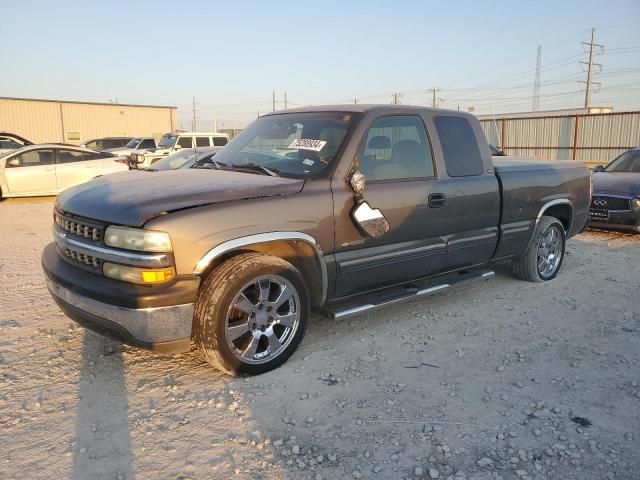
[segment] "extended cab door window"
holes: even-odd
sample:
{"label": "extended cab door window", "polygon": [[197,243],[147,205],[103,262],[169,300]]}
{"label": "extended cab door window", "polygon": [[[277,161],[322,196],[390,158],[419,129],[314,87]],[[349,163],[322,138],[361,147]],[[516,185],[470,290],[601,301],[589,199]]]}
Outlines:
{"label": "extended cab door window", "polygon": [[10,194],[44,194],[56,192],[56,179],[54,161],[53,150],[49,149],[43,149],[41,150],[31,150],[18,155],[7,158],[5,165],[5,176]]}
{"label": "extended cab door window", "polygon": [[436,116],[434,120],[444,155],[447,172],[450,177],[458,177],[482,175],[484,168],[483,161],[475,134],[468,120],[462,117],[448,116]]}

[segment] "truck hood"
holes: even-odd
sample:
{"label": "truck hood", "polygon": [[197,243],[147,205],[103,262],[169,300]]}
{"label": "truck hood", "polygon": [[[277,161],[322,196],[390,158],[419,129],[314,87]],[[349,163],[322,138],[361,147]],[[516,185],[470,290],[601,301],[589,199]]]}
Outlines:
{"label": "truck hood", "polygon": [[246,199],[287,195],[299,192],[304,184],[304,180],[269,176],[240,172],[219,170],[187,169],[154,172],[146,171],[130,171],[107,175],[63,191],[56,200],[56,207],[65,212],[109,223],[140,227],[152,218],[173,211],[199,206]]}
{"label": "truck hood", "polygon": [[592,175],[593,193],[614,193],[622,195],[635,196],[640,196],[640,173],[630,172],[597,172]]}

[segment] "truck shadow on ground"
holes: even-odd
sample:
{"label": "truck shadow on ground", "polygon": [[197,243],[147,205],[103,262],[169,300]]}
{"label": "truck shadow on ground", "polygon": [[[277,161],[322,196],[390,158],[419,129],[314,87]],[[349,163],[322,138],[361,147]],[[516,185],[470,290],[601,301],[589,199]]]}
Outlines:
{"label": "truck shadow on ground", "polygon": [[133,454],[128,423],[128,406],[122,350],[114,347],[112,342],[87,330],[83,335],[82,360],[79,384],[73,464],[73,480],[92,478],[127,479],[133,478]]}

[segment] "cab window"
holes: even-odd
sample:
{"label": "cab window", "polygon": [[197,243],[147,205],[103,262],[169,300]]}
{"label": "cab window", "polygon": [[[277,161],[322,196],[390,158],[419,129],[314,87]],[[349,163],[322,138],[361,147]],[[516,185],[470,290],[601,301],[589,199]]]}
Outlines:
{"label": "cab window", "polygon": [[196,143],[196,147],[206,147],[210,146],[210,141],[209,137],[196,137],[195,139]]}
{"label": "cab window", "polygon": [[369,181],[409,179],[434,177],[434,171],[433,160],[429,140],[422,120],[415,116],[387,116],[377,119],[369,129],[359,152],[359,169]]}
{"label": "cab window", "polygon": [[225,137],[213,137],[213,145],[216,146],[223,146],[227,144],[228,143],[228,139]]}
{"label": "cab window", "polygon": [[178,140],[177,144],[179,145],[183,148],[192,148],[192,137],[180,137]]}

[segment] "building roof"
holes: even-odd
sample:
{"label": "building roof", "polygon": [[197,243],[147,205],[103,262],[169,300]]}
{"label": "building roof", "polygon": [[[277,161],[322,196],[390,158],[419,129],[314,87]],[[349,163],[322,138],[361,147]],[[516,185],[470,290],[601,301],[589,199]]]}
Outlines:
{"label": "building roof", "polygon": [[45,99],[32,98],[11,97],[0,97],[0,100],[9,100],[26,101],[43,102],[64,103],[73,104],[96,105],[118,107],[134,107],[157,108],[164,108],[177,109],[177,106],[157,105],[127,104],[120,103],[96,102],[74,101],[65,100]]}

